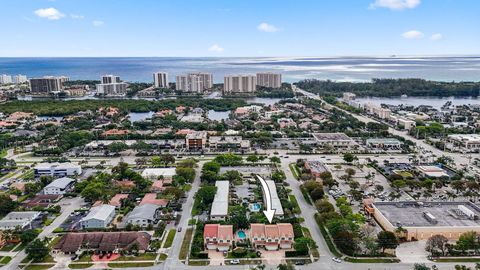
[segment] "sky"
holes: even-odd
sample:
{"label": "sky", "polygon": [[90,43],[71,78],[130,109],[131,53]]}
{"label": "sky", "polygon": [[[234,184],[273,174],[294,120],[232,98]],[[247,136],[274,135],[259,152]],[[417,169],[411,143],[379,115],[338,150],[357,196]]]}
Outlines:
{"label": "sky", "polygon": [[2,30],[0,37],[0,57],[80,57],[89,56],[100,57],[117,56],[205,57],[305,56],[378,56],[401,55],[478,55],[480,51],[480,1],[476,0],[0,0],[0,23]]}

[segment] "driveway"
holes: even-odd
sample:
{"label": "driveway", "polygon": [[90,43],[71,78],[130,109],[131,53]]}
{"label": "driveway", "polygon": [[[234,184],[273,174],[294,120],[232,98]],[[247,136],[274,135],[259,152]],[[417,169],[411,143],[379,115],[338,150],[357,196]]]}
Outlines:
{"label": "driveway", "polygon": [[209,250],[208,252],[208,256],[210,260],[210,266],[217,265],[222,265],[224,262],[224,257],[222,252],[219,252],[215,250]]}
{"label": "driveway", "polygon": [[285,251],[281,250],[275,251],[270,251],[262,250],[261,252],[261,256],[263,260],[263,263],[267,265],[278,265],[284,263],[285,255]]}
{"label": "driveway", "polygon": [[396,250],[396,254],[399,259],[404,263],[428,263],[429,261],[427,258],[428,254],[425,250],[426,243],[426,239],[421,241],[415,241],[403,243],[398,246]]}

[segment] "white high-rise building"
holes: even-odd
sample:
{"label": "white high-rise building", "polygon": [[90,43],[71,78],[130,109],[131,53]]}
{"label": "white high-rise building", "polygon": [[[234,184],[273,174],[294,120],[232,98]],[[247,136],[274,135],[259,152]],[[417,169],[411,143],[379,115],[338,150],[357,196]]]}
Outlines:
{"label": "white high-rise building", "polygon": [[102,94],[108,96],[121,96],[126,94],[128,85],[127,83],[121,81],[119,76],[111,75],[104,75],[101,79],[102,83],[96,85],[96,90],[98,94]]}
{"label": "white high-rise building", "polygon": [[194,93],[201,93],[205,90],[213,87],[213,75],[209,73],[191,73],[189,74],[176,76],[176,90]]}
{"label": "white high-rise building", "polygon": [[271,88],[281,88],[282,84],[282,75],[278,73],[257,73],[256,76],[257,81],[257,85],[264,87]]}
{"label": "white high-rise building", "polygon": [[11,84],[12,82],[12,77],[9,75],[3,74],[1,75],[0,76],[0,84]]}
{"label": "white high-rise building", "polygon": [[257,79],[258,78],[254,75],[230,75],[224,77],[224,92],[227,93],[251,93],[256,91]]}
{"label": "white high-rise building", "polygon": [[18,74],[20,75],[16,75],[13,77],[13,81],[15,84],[19,84],[27,82],[27,77],[28,76],[24,75]]}
{"label": "white high-rise building", "polygon": [[153,74],[154,86],[157,88],[167,88],[169,87],[168,74],[169,73],[161,72],[157,72]]}
{"label": "white high-rise building", "polygon": [[119,76],[111,75],[105,75],[101,77],[102,84],[103,84],[120,83],[121,81]]}

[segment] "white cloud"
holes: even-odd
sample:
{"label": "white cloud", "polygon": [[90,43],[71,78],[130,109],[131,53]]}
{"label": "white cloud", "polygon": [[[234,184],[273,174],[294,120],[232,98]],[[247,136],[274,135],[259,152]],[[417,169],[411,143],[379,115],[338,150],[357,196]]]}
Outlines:
{"label": "white cloud", "polygon": [[397,10],[412,9],[420,5],[421,1],[422,0],[375,0],[375,2],[370,4],[370,8],[372,9],[379,8],[387,8],[393,10]]}
{"label": "white cloud", "polygon": [[104,22],[103,21],[95,20],[92,22],[93,26],[98,27],[105,25],[104,24]]}
{"label": "white cloud", "polygon": [[416,30],[412,30],[410,31],[405,32],[401,35],[406,39],[420,39],[424,37],[424,34],[421,32]]}
{"label": "white cloud", "polygon": [[262,23],[257,26],[258,31],[267,32],[271,33],[279,31],[279,29],[273,25],[269,24],[265,22]]}
{"label": "white cloud", "polygon": [[71,14],[70,13],[70,17],[73,19],[84,19],[85,17],[83,15]]}
{"label": "white cloud", "polygon": [[66,16],[58,10],[52,7],[48,8],[40,9],[34,11],[34,12],[37,16],[51,20],[57,20],[62,18]]}
{"label": "white cloud", "polygon": [[435,41],[443,39],[443,35],[440,33],[436,33],[434,34],[429,38],[434,41]]}
{"label": "white cloud", "polygon": [[224,48],[223,48],[217,44],[212,45],[211,48],[210,46],[208,50],[211,52],[213,52],[220,53],[224,51]]}

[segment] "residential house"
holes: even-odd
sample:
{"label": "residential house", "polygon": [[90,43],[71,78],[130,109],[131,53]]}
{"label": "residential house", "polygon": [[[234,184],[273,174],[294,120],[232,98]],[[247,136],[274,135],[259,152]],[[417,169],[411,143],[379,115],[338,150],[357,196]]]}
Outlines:
{"label": "residential house", "polygon": [[228,251],[232,247],[234,239],[233,230],[233,226],[231,225],[207,224],[205,224],[204,229],[204,237],[205,249],[209,250]]}
{"label": "residential house", "polygon": [[271,224],[267,225],[263,224],[251,224],[250,233],[250,240],[255,248],[264,248],[271,251],[281,249],[292,249],[294,242],[294,237],[293,226],[288,223],[281,223],[277,224]]}
{"label": "residential house", "polygon": [[80,220],[79,224],[82,229],[102,228],[106,228],[111,222],[115,216],[115,206],[103,204],[103,205],[92,207],[89,213],[85,217]]}

